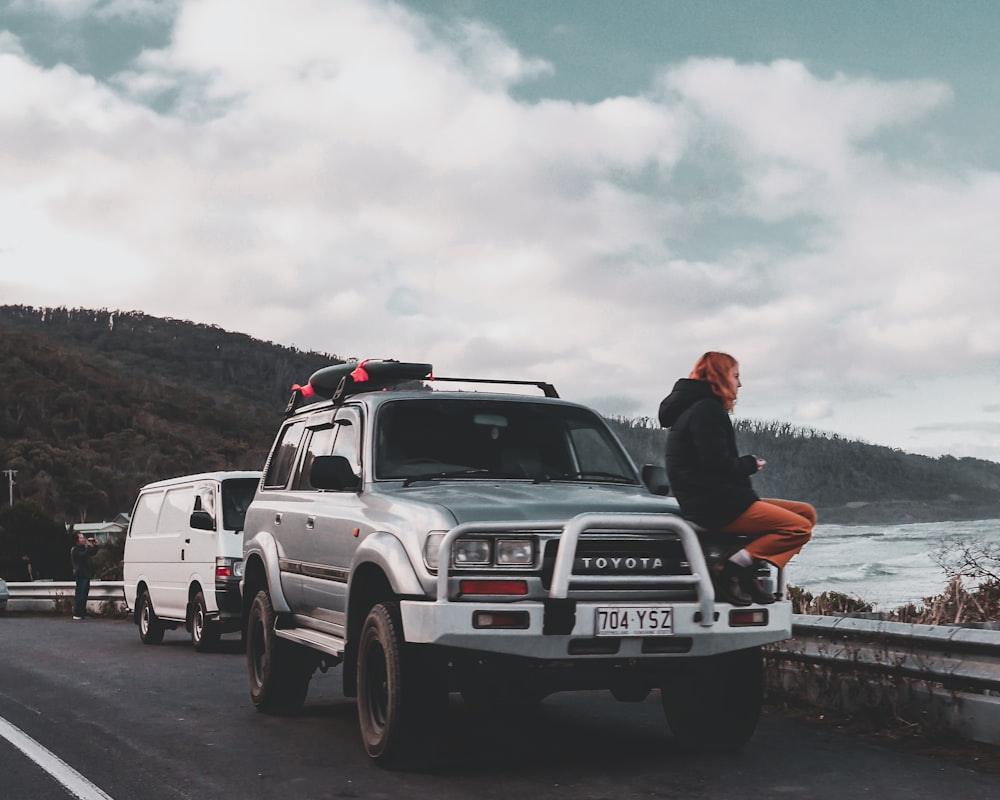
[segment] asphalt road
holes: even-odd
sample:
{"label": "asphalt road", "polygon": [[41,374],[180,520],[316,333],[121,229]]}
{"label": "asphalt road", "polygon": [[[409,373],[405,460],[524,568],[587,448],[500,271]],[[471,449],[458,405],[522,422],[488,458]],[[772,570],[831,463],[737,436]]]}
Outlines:
{"label": "asphalt road", "polygon": [[659,798],[846,800],[865,798],[921,800],[997,798],[1000,794],[1000,776],[973,770],[954,761],[899,750],[800,721],[766,714],[753,740],[736,756],[687,755],[671,739],[656,695],[639,704],[619,704],[606,692],[550,696],[531,717],[499,718],[468,710],[455,695],[448,713],[448,757],[444,765],[422,772],[387,772],[369,762],[359,741],[355,704],[340,694],[340,669],[315,675],[304,711],[296,717],[269,717],[256,712],[248,697],[244,657],[233,637],[224,637],[223,652],[197,655],[182,632],[168,632],[162,646],[144,646],[130,621],[94,619],[78,622],[59,617],[10,614],[0,618],[0,796],[7,800],[61,800],[75,795],[51,774],[60,774],[82,800],[177,800],[181,798],[435,798],[564,798],[568,800]]}

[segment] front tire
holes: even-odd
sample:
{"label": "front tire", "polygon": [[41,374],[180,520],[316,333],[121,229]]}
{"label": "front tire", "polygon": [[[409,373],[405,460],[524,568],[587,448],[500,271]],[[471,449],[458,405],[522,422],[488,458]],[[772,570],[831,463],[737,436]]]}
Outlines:
{"label": "front tire", "polygon": [[194,648],[198,652],[206,652],[214,649],[218,646],[220,639],[220,629],[214,622],[209,619],[206,601],[203,592],[199,591],[195,596],[191,604],[189,625],[191,638]]}
{"label": "front tire", "polygon": [[143,590],[138,602],[139,611],[138,620],[139,633],[142,643],[148,645],[160,644],[163,640],[165,628],[155,613],[148,591]]}
{"label": "front tire", "polygon": [[676,739],[687,749],[705,752],[731,752],[737,750],[751,738],[759,720],[763,699],[763,660],[760,646],[703,658],[684,659],[676,663],[677,669],[667,676],[661,690],[661,701],[669,726]]}
{"label": "front tire", "polygon": [[412,758],[427,755],[424,751],[435,744],[437,731],[447,703],[447,681],[444,664],[439,662],[430,650],[405,643],[398,604],[393,601],[374,605],[362,626],[358,649],[358,714],[363,743],[369,756],[381,766],[392,768],[404,765]]}
{"label": "front tire", "polygon": [[260,590],[255,597],[249,611],[246,638],[247,665],[251,698],[256,708],[263,713],[276,714],[289,714],[298,711],[304,703],[313,671],[317,662],[311,651],[303,647],[281,639],[274,633],[276,615],[266,590]]}

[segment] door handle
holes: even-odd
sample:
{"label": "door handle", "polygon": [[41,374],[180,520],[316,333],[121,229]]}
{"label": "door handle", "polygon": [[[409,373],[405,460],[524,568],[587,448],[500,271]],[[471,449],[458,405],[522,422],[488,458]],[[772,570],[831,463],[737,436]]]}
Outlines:
{"label": "door handle", "polygon": [[306,526],[307,530],[311,530],[315,529],[315,516],[308,516],[306,522]]}
{"label": "door handle", "polygon": [[275,514],[274,521],[275,525],[280,525],[282,520],[282,516],[280,512]]}

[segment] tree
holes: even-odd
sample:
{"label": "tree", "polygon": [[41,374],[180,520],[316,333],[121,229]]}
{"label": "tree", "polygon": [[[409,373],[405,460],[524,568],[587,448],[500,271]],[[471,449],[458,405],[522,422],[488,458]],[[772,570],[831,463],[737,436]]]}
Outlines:
{"label": "tree", "polygon": [[45,578],[57,580],[69,580],[72,576],[69,551],[72,544],[63,525],[50,516],[36,503],[29,501],[21,501],[0,511],[0,575],[20,575],[22,568],[22,557],[27,554],[33,563],[36,578]]}

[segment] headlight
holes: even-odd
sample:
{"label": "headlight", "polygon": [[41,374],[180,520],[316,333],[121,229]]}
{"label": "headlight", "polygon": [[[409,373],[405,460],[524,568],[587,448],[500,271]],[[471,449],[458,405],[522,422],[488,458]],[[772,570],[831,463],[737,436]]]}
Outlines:
{"label": "headlight", "polygon": [[508,565],[529,566],[533,564],[534,558],[534,549],[532,539],[502,539],[497,541],[497,565]]}
{"label": "headlight", "polygon": [[490,564],[490,544],[489,540],[483,539],[478,539],[464,540],[460,539],[455,541],[454,548],[454,562],[456,565],[465,564]]}

